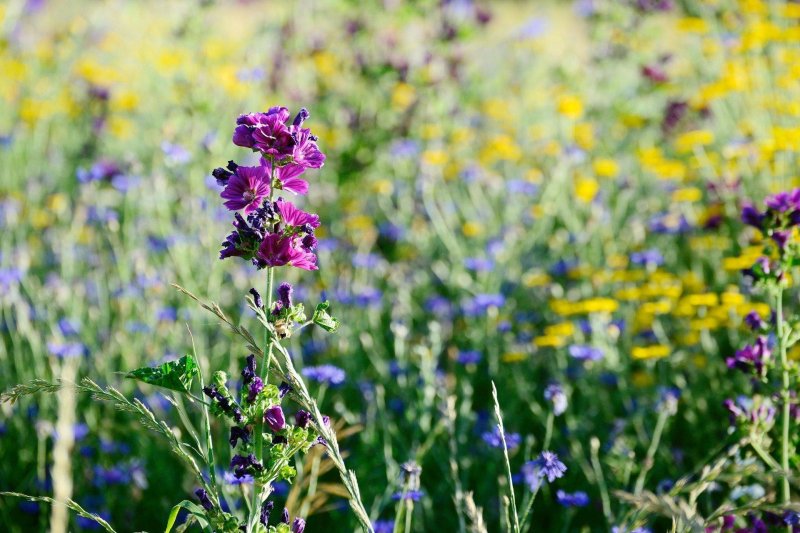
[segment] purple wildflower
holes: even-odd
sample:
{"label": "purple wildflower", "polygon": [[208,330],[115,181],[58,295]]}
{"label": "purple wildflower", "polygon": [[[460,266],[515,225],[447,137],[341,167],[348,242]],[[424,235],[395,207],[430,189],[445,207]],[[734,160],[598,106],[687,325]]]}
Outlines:
{"label": "purple wildflower", "polygon": [[252,404],[256,399],[257,395],[263,390],[264,386],[262,379],[256,375],[248,386],[248,392],[247,401]]}
{"label": "purple wildflower", "polygon": [[279,285],[277,290],[280,304],[281,304],[282,308],[287,309],[291,307],[292,303],[292,295],[293,289],[291,284],[285,282]]}
{"label": "purple wildflower", "polygon": [[248,385],[256,376],[256,363],[254,354],[250,354],[246,359],[246,365],[241,373],[243,380],[243,384]]}
{"label": "purple wildflower", "polygon": [[203,488],[199,488],[195,491],[195,495],[199,498],[201,504],[206,511],[210,511],[213,509],[213,505],[208,496],[207,492]]}
{"label": "purple wildflower", "polygon": [[232,426],[231,428],[229,442],[232,448],[235,448],[238,442],[240,438],[245,444],[249,442],[250,436],[250,432],[246,428],[242,428],[237,426]]}
{"label": "purple wildflower", "polygon": [[291,528],[291,533],[303,533],[305,530],[306,523],[304,519],[296,517],[293,522]]}
{"label": "purple wildflower", "polygon": [[306,428],[311,418],[311,416],[309,412],[302,409],[299,409],[295,415],[295,423],[298,427],[302,428]]}
{"label": "purple wildflower", "polygon": [[603,358],[604,356],[602,349],[588,345],[569,345],[568,350],[571,357],[580,361],[597,361]]}
{"label": "purple wildflower", "polygon": [[316,257],[313,252],[309,251],[302,246],[302,240],[292,236],[287,236],[280,234],[268,234],[261,243],[258,249],[257,258],[266,266],[276,267],[288,265],[307,270],[317,270]]}
{"label": "purple wildflower", "polygon": [[754,370],[757,375],[764,375],[765,367],[771,356],[771,351],[769,347],[767,337],[762,335],[758,337],[753,345],[748,345],[736,352],[734,356],[726,359],[726,363],[729,368],[736,368],[746,373],[748,373]]}
{"label": "purple wildflower", "polygon": [[753,226],[760,230],[763,229],[763,224],[765,215],[763,214],[751,204],[745,204],[742,208],[741,219],[745,224]]}
{"label": "purple wildflower", "polygon": [[336,386],[344,383],[346,376],[344,370],[333,365],[327,364],[307,367],[302,370],[302,374],[307,378],[316,382],[330,386]]}
{"label": "purple wildflower", "polygon": [[262,505],[260,516],[260,523],[265,526],[268,526],[269,517],[274,507],[274,502],[270,501],[265,501]]}
{"label": "purple wildflower", "polygon": [[258,471],[263,470],[263,466],[256,458],[254,454],[250,454],[246,457],[237,454],[232,458],[230,467],[234,472],[235,478],[242,478],[247,475],[249,468]]}
{"label": "purple wildflower", "polygon": [[284,414],[281,407],[278,404],[267,409],[264,414],[264,421],[275,433],[282,431],[286,424]]}
{"label": "purple wildflower", "polygon": [[556,499],[559,504],[565,507],[583,507],[589,504],[590,501],[588,495],[582,491],[577,491],[571,494],[559,489],[556,494]]}
{"label": "purple wildflower", "polygon": [[219,196],[227,200],[224,204],[230,210],[237,210],[244,209],[245,214],[249,214],[258,208],[264,198],[268,197],[270,192],[269,176],[264,168],[260,166],[250,167],[238,166],[235,172],[228,180],[225,188]]}
{"label": "purple wildflower", "polygon": [[536,460],[526,462],[523,466],[523,474],[529,486],[534,486],[533,479],[536,478],[542,479],[546,478],[550,484],[557,478],[561,478],[568,468],[560,461],[555,453],[548,451],[543,451]]}
{"label": "purple wildflower", "polygon": [[297,142],[286,123],[289,117],[288,108],[275,106],[264,113],[252,113],[240,116],[237,120],[237,124],[232,139],[234,144],[260,151],[265,157],[281,162],[291,157]]}
{"label": "purple wildflower", "polygon": [[759,314],[755,311],[752,311],[746,315],[744,319],[745,324],[753,331],[758,331],[765,327],[765,322],[761,318]]}
{"label": "purple wildflower", "polygon": [[545,399],[553,404],[553,414],[558,417],[566,411],[568,404],[567,398],[561,386],[556,383],[552,383],[546,388],[544,394]]}
{"label": "purple wildflower", "polygon": [[[503,444],[502,437],[500,433],[499,426],[495,426],[492,432],[484,432],[481,436],[482,440],[488,445],[493,448],[503,448]],[[512,450],[518,447],[522,443],[522,438],[520,434],[506,432],[505,435],[506,446],[508,450]]]}

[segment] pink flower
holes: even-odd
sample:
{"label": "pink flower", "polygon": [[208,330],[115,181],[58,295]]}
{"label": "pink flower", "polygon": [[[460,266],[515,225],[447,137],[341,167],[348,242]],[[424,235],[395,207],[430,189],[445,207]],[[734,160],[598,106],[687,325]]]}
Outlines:
{"label": "pink flower", "polygon": [[266,266],[275,267],[288,265],[307,270],[317,270],[316,257],[312,252],[303,249],[299,239],[295,237],[288,236],[281,234],[272,233],[267,235],[262,242],[259,248],[257,255],[258,259],[264,262]]}
{"label": "pink flower", "polygon": [[314,214],[310,214],[299,209],[290,202],[278,198],[276,205],[278,211],[286,225],[298,227],[304,226],[308,224],[313,228],[317,228],[320,224],[318,215]]}
{"label": "pink flower", "polygon": [[310,129],[306,128],[301,128],[296,133],[296,137],[297,141],[293,151],[293,162],[301,166],[308,168],[319,168],[323,166],[326,157],[319,149],[316,142],[317,137],[310,134]]}
{"label": "pink flower", "polygon": [[[275,177],[279,183],[275,184],[276,188],[289,191],[295,194],[303,195],[307,194],[309,185],[307,181],[298,177],[305,171],[305,167],[292,163],[281,167],[277,167],[275,171]],[[271,162],[261,157],[261,165],[266,167],[270,174],[272,166]]]}
{"label": "pink flower", "polygon": [[269,175],[265,168],[261,166],[251,167],[239,166],[229,180],[225,188],[221,193],[221,197],[227,200],[224,205],[231,210],[243,209],[247,215],[257,209],[264,198],[270,194]]}

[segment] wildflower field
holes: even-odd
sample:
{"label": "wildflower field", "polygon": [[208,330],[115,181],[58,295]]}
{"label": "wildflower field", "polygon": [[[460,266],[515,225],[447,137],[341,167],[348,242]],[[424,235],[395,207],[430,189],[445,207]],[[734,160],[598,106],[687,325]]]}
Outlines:
{"label": "wildflower field", "polygon": [[800,296],[795,279],[800,272],[800,3],[788,0],[316,0],[285,2],[266,0],[0,0],[0,531],[395,532],[800,532]]}

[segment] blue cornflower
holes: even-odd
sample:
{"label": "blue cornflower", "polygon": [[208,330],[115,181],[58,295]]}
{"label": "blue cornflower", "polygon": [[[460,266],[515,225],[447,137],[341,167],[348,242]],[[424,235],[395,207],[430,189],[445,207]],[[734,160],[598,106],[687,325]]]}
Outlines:
{"label": "blue cornflower", "polygon": [[60,358],[67,358],[76,357],[87,353],[87,347],[81,343],[65,343],[63,344],[55,342],[48,342],[47,345],[48,351],[53,355]]}
{"label": "blue cornflower", "polygon": [[377,533],[394,533],[394,520],[376,520],[373,524],[374,532]]}
{"label": "blue cornflower", "polygon": [[480,352],[475,350],[469,350],[467,351],[460,351],[456,359],[458,363],[463,365],[472,364],[476,364],[480,361],[482,357]]}
{"label": "blue cornflower", "polygon": [[556,494],[556,499],[559,504],[565,507],[583,507],[589,504],[589,497],[584,491],[577,491],[571,494],[559,489]]}
{"label": "blue cornflower", "polygon": [[392,499],[396,501],[400,500],[404,500],[419,501],[424,495],[423,491],[417,490],[410,490],[403,492],[398,492],[392,495]]}
{"label": "blue cornflower", "polygon": [[[499,428],[496,425],[492,432],[485,432],[482,434],[482,438],[490,447],[497,448],[503,448],[503,444]],[[505,435],[506,445],[509,450],[512,450],[518,447],[522,441],[521,435],[517,433],[512,433],[506,432]]]}
{"label": "blue cornflower", "polygon": [[560,461],[555,453],[548,451],[543,451],[536,460],[526,462],[523,466],[523,473],[525,480],[533,490],[539,486],[542,479],[547,478],[548,482],[552,483],[555,479],[562,477],[568,468]]}
{"label": "blue cornflower", "polygon": [[582,361],[597,361],[603,358],[604,354],[600,348],[588,345],[572,345],[568,347],[568,352],[572,358]]}
{"label": "blue cornflower", "polygon": [[336,386],[341,384],[345,381],[346,375],[343,370],[333,365],[327,364],[307,367],[302,370],[302,374],[309,379],[330,386]]}
{"label": "blue cornflower", "polygon": [[552,383],[546,388],[544,394],[545,399],[553,404],[553,412],[555,416],[559,416],[565,412],[568,405],[568,401],[565,393],[560,385],[556,383]]}

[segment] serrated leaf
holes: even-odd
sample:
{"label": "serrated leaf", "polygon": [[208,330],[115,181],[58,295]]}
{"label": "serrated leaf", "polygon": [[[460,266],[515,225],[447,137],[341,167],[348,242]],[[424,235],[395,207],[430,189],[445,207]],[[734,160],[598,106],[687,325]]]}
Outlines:
{"label": "serrated leaf", "polygon": [[327,310],[331,306],[327,300],[318,304],[315,309],[312,319],[312,322],[329,332],[335,331],[339,326],[339,321],[330,315]]}
{"label": "serrated leaf", "polygon": [[151,385],[157,386],[180,392],[188,392],[191,387],[194,378],[198,373],[198,367],[196,362],[192,356],[186,355],[177,360],[164,363],[154,368],[146,367],[137,369],[130,372],[125,377],[135,379]]}

